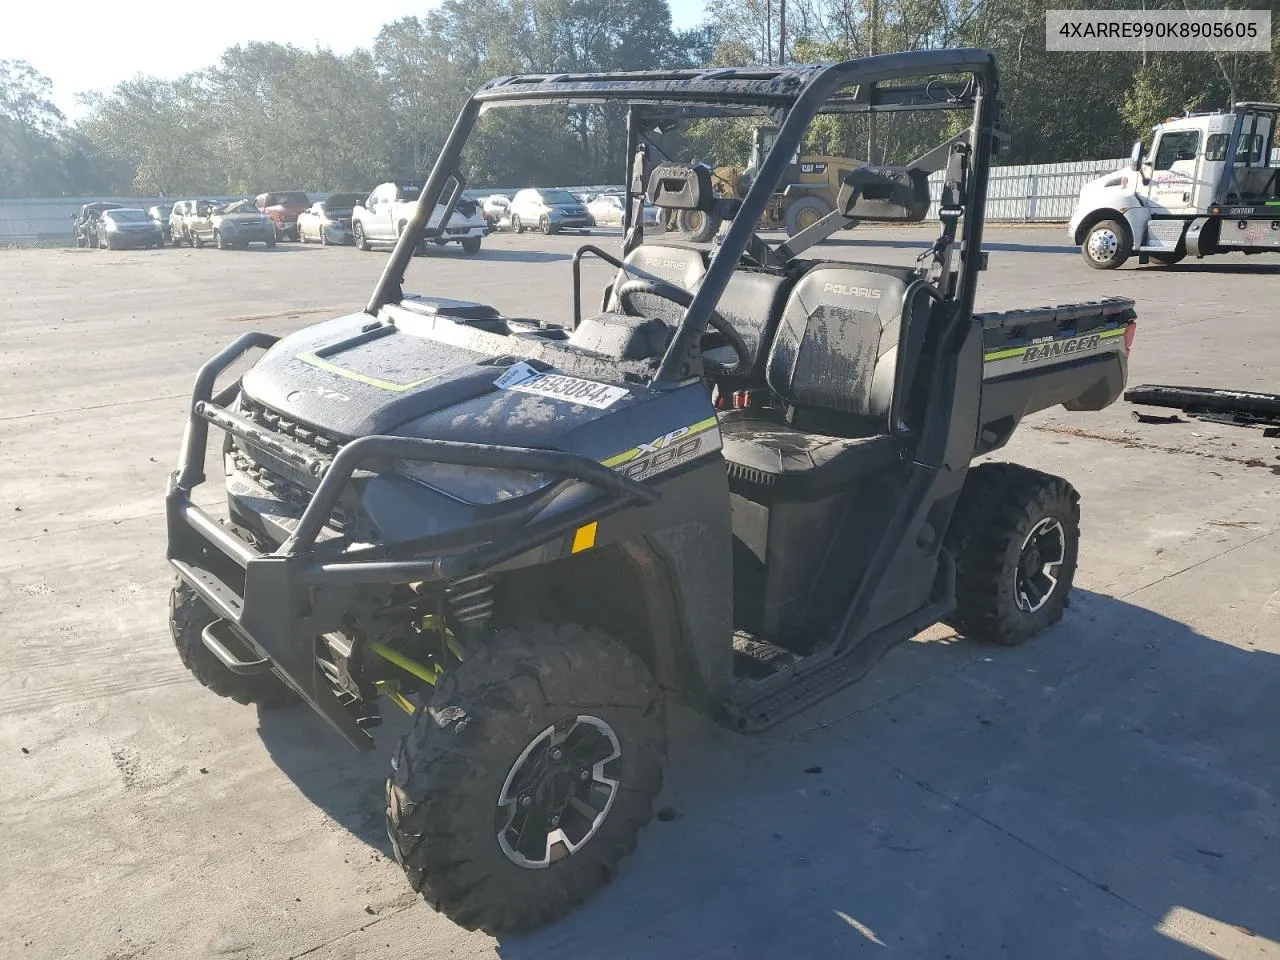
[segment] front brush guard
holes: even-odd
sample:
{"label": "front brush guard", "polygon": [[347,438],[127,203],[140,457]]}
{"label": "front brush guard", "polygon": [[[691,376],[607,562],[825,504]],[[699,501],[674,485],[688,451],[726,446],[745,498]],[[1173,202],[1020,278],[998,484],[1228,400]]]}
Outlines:
{"label": "front brush guard", "polygon": [[[242,336],[201,367],[196,380],[177,469],[170,477],[166,498],[167,558],[180,576],[249,649],[358,749],[371,749],[373,740],[342,702],[316,662],[317,637],[339,629],[358,585],[449,581],[480,572],[625,507],[653,503],[660,495],[655,489],[629,479],[587,457],[557,451],[377,435],[351,440],[331,460],[224,408],[238,392],[238,380],[213,397],[215,378],[250,349],[270,347],[277,339],[259,332]],[[576,479],[595,486],[602,495],[550,517],[537,518],[534,511],[516,509],[510,524],[483,523],[418,542],[415,559],[390,561],[368,551],[316,554],[316,541],[354,472],[372,460],[388,458],[547,473],[562,477],[556,488]],[[209,423],[288,457],[321,479],[290,537],[271,553],[260,552],[191,502],[191,491],[206,479],[204,472]]]}

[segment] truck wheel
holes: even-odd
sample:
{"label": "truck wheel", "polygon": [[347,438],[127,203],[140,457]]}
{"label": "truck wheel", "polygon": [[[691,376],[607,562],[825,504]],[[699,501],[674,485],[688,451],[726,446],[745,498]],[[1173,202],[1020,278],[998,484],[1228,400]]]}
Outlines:
{"label": "truck wheel", "polygon": [[255,704],[267,708],[285,707],[297,702],[297,695],[273,674],[241,675],[231,672],[204,644],[201,635],[205,627],[216,619],[215,615],[187,584],[179,580],[171,590],[170,627],[181,661],[202,685],[214,693],[242,704]]}
{"label": "truck wheel", "polygon": [[947,539],[957,563],[957,609],[948,622],[966,636],[1008,646],[1018,645],[1060,619],[1067,604],[1077,564],[1079,536],[1079,495],[1066,480],[1012,463],[989,463],[969,470]]}
{"label": "truck wheel", "polygon": [[710,241],[716,234],[720,226],[720,218],[711,213],[697,210],[681,210],[676,214],[675,225],[676,229],[687,241],[698,243]]}
{"label": "truck wheel", "polygon": [[353,225],[353,238],[354,244],[359,250],[367,252],[371,249],[369,244],[362,224],[358,222]]}
{"label": "truck wheel", "polygon": [[464,238],[461,242],[461,246],[465,254],[470,255],[475,255],[479,253],[481,249],[481,238],[468,237],[470,238]]}
{"label": "truck wheel", "polygon": [[465,928],[508,933],[532,930],[562,916],[607,883],[651,816],[652,802],[661,787],[665,740],[661,693],[645,665],[626,648],[601,631],[572,624],[539,624],[500,631],[491,643],[469,650],[466,660],[440,680],[430,706],[416,713],[411,731],[402,738],[387,784],[387,825],[393,849],[411,884],[429,904]]}
{"label": "truck wheel", "polygon": [[1090,227],[1081,246],[1082,255],[1086,263],[1094,269],[1113,269],[1122,265],[1128,258],[1133,246],[1127,226],[1113,220],[1102,220]]}
{"label": "truck wheel", "polygon": [[823,217],[832,212],[833,207],[823,199],[815,196],[799,197],[787,206],[784,215],[784,226],[789,237],[794,236],[815,223]]}

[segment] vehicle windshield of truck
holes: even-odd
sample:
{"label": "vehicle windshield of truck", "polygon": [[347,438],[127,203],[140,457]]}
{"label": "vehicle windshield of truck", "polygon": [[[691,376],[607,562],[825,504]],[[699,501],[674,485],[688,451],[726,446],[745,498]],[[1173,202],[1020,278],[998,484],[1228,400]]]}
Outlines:
{"label": "vehicle windshield of truck", "polygon": [[577,205],[581,202],[573,194],[566,190],[559,190],[551,189],[549,190],[540,190],[539,194],[543,201],[548,204],[563,205]]}
{"label": "vehicle windshield of truck", "polygon": [[397,202],[416,202],[419,198],[425,184],[419,181],[397,184]]}
{"label": "vehicle windshield of truck", "polygon": [[104,212],[105,216],[117,222],[149,222],[150,218],[141,209],[127,208],[109,210]]}
{"label": "vehicle windshield of truck", "polygon": [[275,202],[277,205],[290,207],[305,207],[310,205],[310,201],[304,192],[285,192],[276,195]]}

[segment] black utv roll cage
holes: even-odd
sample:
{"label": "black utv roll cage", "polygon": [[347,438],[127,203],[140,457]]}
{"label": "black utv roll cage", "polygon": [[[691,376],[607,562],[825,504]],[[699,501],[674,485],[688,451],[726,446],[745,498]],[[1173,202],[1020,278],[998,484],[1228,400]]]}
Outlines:
{"label": "black utv roll cage", "polygon": [[[764,115],[779,127],[777,137],[745,197],[659,365],[651,386],[656,389],[670,388],[701,374],[698,344],[707,329],[712,311],[754,234],[755,227],[815,115],[821,113],[872,114],[903,111],[972,109],[968,168],[987,169],[999,118],[996,59],[987,51],[965,48],[890,54],[832,64],[770,68],[718,68],[609,74],[555,74],[502,77],[483,85],[464,106],[425,185],[417,207],[387,263],[365,310],[372,315],[401,298],[403,277],[414,251],[435,232],[443,230],[466,183],[459,169],[465,143],[482,112],[495,107],[553,104],[627,103],[629,107],[627,155],[633,164],[641,133],[647,121],[678,116],[687,118]],[[955,299],[958,318],[972,309],[978,261],[967,263],[961,253],[955,287],[944,291],[944,299]],[[959,250],[979,251],[983,218],[965,216]],[[962,209],[945,203],[941,211],[947,248],[951,246]],[[642,238],[633,203],[627,203],[623,227],[629,247]],[[977,177],[970,186],[965,206],[981,211],[985,203],[986,177]],[[442,199],[445,209],[437,227],[428,229],[427,222]],[[954,86],[938,79],[947,75],[960,78]],[[919,84],[886,83],[912,78],[921,79]],[[627,183],[634,183],[636,171],[628,171]]]}

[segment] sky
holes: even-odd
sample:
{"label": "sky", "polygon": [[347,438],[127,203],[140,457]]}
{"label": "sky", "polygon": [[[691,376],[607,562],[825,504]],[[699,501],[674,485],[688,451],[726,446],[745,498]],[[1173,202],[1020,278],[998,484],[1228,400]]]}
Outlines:
{"label": "sky", "polygon": [[[401,17],[424,14],[439,0],[368,0],[322,3],[311,0],[220,0],[210,5],[169,0],[62,0],[53,12],[30,0],[0,0],[0,59],[24,59],[53,81],[55,102],[72,119],[80,115],[75,93],[106,89],[141,72],[168,79],[214,63],[225,48],[254,40],[288,43],[307,49],[322,47],[341,53],[370,44],[383,24]],[[703,0],[669,0],[675,27],[690,27],[702,20]]]}

